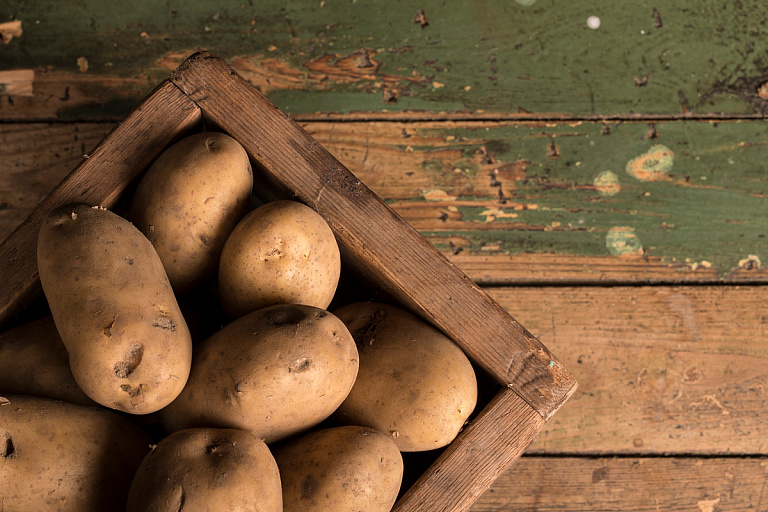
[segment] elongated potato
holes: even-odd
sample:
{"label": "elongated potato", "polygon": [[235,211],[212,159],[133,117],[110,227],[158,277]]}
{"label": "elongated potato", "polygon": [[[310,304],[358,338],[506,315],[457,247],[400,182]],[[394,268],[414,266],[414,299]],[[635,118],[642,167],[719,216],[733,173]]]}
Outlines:
{"label": "elongated potato", "polygon": [[358,353],[351,335],[338,318],[324,310],[310,306],[294,305],[277,305],[256,311],[238,319],[196,346],[189,382],[179,397],[158,414],[168,431],[199,427],[236,428],[250,431],[269,444],[310,428],[328,418],[348,394],[355,380],[358,367]]}
{"label": "elongated potato", "polygon": [[232,230],[247,210],[253,185],[253,175],[247,154],[235,139],[223,133],[205,132],[186,137],[165,150],[150,167],[137,188],[128,217],[152,243],[160,256],[171,284],[177,293],[185,293],[205,279],[215,274],[223,245]]}
{"label": "elongated potato", "polygon": [[96,405],[77,385],[70,368],[68,355],[51,316],[37,320],[21,325],[0,334],[0,393],[33,395],[86,405]]}
{"label": "elongated potato", "polygon": [[172,434],[160,441],[157,445],[145,458],[134,477],[129,494],[127,512],[178,512],[184,510],[271,512],[283,512],[280,479],[277,465],[267,445],[251,433],[244,430],[201,428],[183,430]]}
{"label": "elongated potato", "polygon": [[99,407],[72,404],[44,398],[15,395],[0,396],[0,509],[7,511],[99,512],[125,510],[129,488],[134,474],[150,447],[150,439],[137,425],[117,414]]}
{"label": "elongated potato", "polygon": [[80,204],[55,209],[43,222],[38,241],[38,265],[41,282],[56,325],[69,354],[70,367],[77,383],[86,394],[99,404],[133,414],[147,414],[158,410],[170,403],[181,391],[187,380],[191,363],[191,337],[160,260],[149,241],[128,221],[107,210]]}

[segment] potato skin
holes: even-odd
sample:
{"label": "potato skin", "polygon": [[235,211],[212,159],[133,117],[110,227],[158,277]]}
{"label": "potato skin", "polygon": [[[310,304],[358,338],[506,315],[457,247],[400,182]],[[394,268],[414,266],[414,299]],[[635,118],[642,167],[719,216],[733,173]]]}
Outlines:
{"label": "potato skin", "polygon": [[281,476],[285,512],[359,512],[389,512],[397,498],[403,478],[403,460],[398,448],[386,434],[365,427],[345,426],[315,431],[288,441],[274,449]]}
{"label": "potato skin", "polygon": [[44,398],[15,395],[5,395],[0,406],[0,506],[8,511],[94,512],[124,510],[130,485],[134,474],[150,446],[150,439],[140,428],[127,419],[103,408],[72,404]]}
{"label": "potato skin", "polygon": [[157,411],[172,401],[181,391],[187,379],[191,362],[191,337],[159,258],[149,241],[128,221],[109,211],[80,204],[55,209],[43,222],[38,241],[38,264],[41,282],[58,331],[67,349],[72,373],[81,389],[98,404],[133,414],[146,414]]}
{"label": "potato skin", "polygon": [[242,430],[201,428],[178,431],[161,440],[145,458],[139,467],[133,480],[128,497],[127,512],[177,512],[181,510],[217,510],[233,512],[282,512],[282,495],[278,467],[269,449],[265,443],[250,433]]}
{"label": "potato skin", "polygon": [[233,228],[246,213],[253,184],[253,176],[248,156],[240,144],[233,138],[223,133],[205,132],[186,137],[165,150],[150,167],[140,182],[133,199],[128,217],[152,243],[161,259],[175,292],[182,295],[204,280],[215,275],[223,245]]}
{"label": "potato skin", "polygon": [[371,427],[391,436],[401,451],[424,451],[446,446],[455,438],[476,405],[477,397],[477,380],[471,364],[461,349],[442,333],[411,313],[387,304],[367,303],[354,303],[333,311],[346,325],[355,339],[360,354],[360,366],[357,380],[350,394],[337,411],[336,417],[344,423]]}
{"label": "potato skin", "polygon": [[84,405],[96,405],[77,385],[70,368],[68,354],[55,326],[52,317],[48,316],[10,329],[0,334],[0,393],[18,394],[39,396]]}
{"label": "potato skin", "polygon": [[357,375],[358,355],[353,339],[342,322],[330,313],[315,307],[300,305],[278,305],[253,312],[231,323],[196,347],[189,382],[179,397],[159,413],[162,421],[168,431],[197,427],[237,428],[250,431],[269,444],[312,427],[330,416],[348,394]]}
{"label": "potato skin", "polygon": [[323,309],[329,306],[339,281],[341,264],[339,249],[331,229],[322,217],[309,207],[294,201],[274,201],[263,205],[250,212],[235,228],[226,242],[222,252],[219,270],[219,288],[223,309],[230,318],[236,318],[255,310],[277,304],[286,303],[310,305]]}

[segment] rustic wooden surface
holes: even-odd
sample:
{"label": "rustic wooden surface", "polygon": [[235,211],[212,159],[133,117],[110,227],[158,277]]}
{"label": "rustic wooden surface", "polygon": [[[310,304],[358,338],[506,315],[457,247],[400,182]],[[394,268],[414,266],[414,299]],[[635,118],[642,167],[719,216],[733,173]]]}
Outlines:
{"label": "rustic wooden surface", "polygon": [[[641,2],[538,0],[409,3],[356,0],[345,2],[163,2],[141,7],[91,0],[70,7],[61,2],[7,0],[0,7],[0,238],[5,238],[108,131],[188,55],[200,47],[214,51],[302,124],[305,129],[530,330],[573,372],[581,387],[527,451],[476,504],[473,511],[614,510],[711,511],[768,510],[766,389],[768,349],[766,198],[768,183],[765,172],[768,63],[761,48],[768,32],[768,6],[756,0]],[[429,22],[423,27],[413,21],[422,8]],[[589,15],[601,18],[597,30],[586,26]]]}

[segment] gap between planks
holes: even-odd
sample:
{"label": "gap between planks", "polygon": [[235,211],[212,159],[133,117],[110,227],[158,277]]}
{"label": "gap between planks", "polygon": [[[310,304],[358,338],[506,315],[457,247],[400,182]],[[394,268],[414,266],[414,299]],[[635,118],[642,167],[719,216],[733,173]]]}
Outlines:
{"label": "gap between planks", "polygon": [[[625,114],[585,116],[574,116],[567,114],[534,114],[524,115],[513,113],[498,113],[483,115],[468,113],[434,113],[415,111],[401,111],[390,113],[331,113],[297,114],[289,116],[297,123],[323,123],[327,122],[350,123],[365,122],[390,123],[420,123],[424,122],[437,123],[468,122],[519,122],[596,123],[594,124],[623,122],[646,123],[683,121],[706,122],[749,121],[765,121],[768,116],[761,114],[720,114],[716,113],[702,114],[636,114]],[[102,117],[90,117],[82,119],[36,118],[12,119],[0,119],[0,124],[28,124],[32,123],[73,124],[86,122],[112,124],[122,121],[124,117],[106,115]]]}

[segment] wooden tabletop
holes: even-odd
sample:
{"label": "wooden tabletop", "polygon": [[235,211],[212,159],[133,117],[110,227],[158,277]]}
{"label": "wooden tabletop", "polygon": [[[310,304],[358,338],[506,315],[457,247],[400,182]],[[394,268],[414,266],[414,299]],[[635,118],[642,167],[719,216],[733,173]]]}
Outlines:
{"label": "wooden tabletop", "polygon": [[205,48],[221,57],[283,109],[555,353],[579,381],[579,389],[525,453],[476,504],[473,511],[723,511],[768,509],[768,294],[768,241],[766,237],[768,66],[763,44],[768,36],[768,5],[757,0],[647,2],[538,0],[436,1],[315,0],[300,2],[259,1],[77,2],[5,0],[0,6],[0,237],[5,238],[129,111],[193,51]]}

